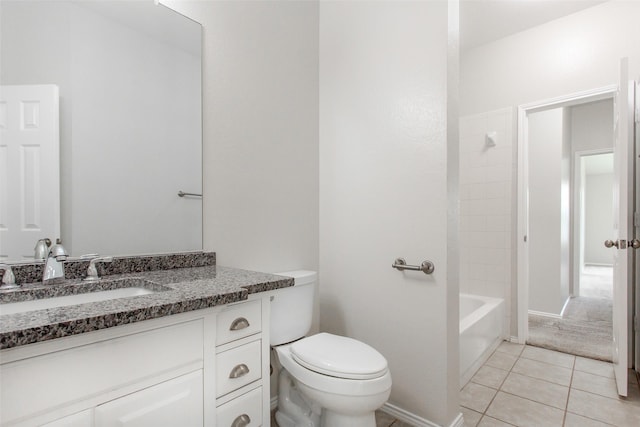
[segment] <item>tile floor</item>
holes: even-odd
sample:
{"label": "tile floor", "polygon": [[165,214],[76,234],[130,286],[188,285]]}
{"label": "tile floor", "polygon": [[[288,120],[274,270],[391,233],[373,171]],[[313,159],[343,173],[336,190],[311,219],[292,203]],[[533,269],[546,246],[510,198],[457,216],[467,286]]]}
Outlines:
{"label": "tile floor", "polygon": [[466,427],[516,426],[527,427],[561,426],[570,427],[614,426],[625,427],[640,427],[640,390],[637,376],[631,370],[629,376],[629,397],[624,399],[617,396],[612,364],[535,347],[503,342],[476,374],[462,389],[460,399]]}

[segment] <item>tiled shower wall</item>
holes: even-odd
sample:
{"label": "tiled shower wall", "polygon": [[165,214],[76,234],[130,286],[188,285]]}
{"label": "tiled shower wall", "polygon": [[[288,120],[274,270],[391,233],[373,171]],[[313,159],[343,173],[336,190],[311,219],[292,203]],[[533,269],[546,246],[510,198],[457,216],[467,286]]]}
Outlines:
{"label": "tiled shower wall", "polygon": [[[506,305],[506,314],[505,325],[509,325],[511,302],[512,266],[516,259],[512,241],[514,221],[515,180],[514,176],[516,147],[514,113],[510,108],[475,115],[462,117],[460,123],[460,292],[479,295],[504,298]],[[487,142],[487,134],[495,133],[495,146],[490,146]]]}

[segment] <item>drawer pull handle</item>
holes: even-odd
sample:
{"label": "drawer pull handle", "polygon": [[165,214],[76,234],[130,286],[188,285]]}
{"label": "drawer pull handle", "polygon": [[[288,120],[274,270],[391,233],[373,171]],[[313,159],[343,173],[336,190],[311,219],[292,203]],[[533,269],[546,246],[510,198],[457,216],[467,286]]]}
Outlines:
{"label": "drawer pull handle", "polygon": [[250,370],[246,364],[242,364],[235,366],[231,371],[228,378],[235,379],[241,377],[249,373]]}
{"label": "drawer pull handle", "polygon": [[235,331],[239,330],[244,329],[250,326],[249,322],[246,318],[242,317],[241,317],[236,319],[231,323],[230,329],[231,331]]}
{"label": "drawer pull handle", "polygon": [[245,427],[249,425],[251,421],[250,417],[246,414],[242,414],[235,419],[232,424],[231,427]]}

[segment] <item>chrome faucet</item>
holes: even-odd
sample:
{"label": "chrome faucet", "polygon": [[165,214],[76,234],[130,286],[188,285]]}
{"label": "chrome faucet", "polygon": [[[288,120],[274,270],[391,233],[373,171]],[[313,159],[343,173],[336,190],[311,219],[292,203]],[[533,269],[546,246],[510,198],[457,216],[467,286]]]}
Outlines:
{"label": "chrome faucet", "polygon": [[4,270],[0,287],[0,290],[6,290],[15,289],[19,287],[15,282],[15,276],[10,265],[6,264],[0,264],[0,269]]}
{"label": "chrome faucet", "polygon": [[34,249],[34,259],[38,260],[42,260],[46,259],[51,246],[51,239],[45,238],[37,241],[36,245]]}
{"label": "chrome faucet", "polygon": [[43,275],[43,284],[53,283],[57,279],[65,279],[64,267],[64,263],[69,255],[65,248],[62,245],[60,239],[57,239],[55,244],[51,246],[46,262]]}
{"label": "chrome faucet", "polygon": [[101,279],[98,274],[96,266],[97,262],[112,262],[114,258],[110,257],[101,257],[97,256],[91,259],[89,266],[87,270],[87,276],[82,280],[87,281],[97,281]]}

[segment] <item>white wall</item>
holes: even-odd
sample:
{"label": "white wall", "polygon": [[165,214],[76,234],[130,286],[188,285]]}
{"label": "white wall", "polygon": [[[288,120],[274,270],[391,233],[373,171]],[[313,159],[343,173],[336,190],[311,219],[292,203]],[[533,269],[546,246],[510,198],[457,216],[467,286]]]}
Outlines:
{"label": "white wall", "polygon": [[529,232],[528,236],[529,248],[529,310],[559,315],[568,295],[567,278],[563,274],[564,247],[561,243],[562,239],[563,218],[561,214],[563,169],[562,165],[564,116],[562,108],[530,114],[528,127],[529,184]]}
{"label": "white wall", "polygon": [[[506,324],[509,324],[510,291],[513,255],[512,250],[512,212],[511,197],[512,187],[515,183],[513,176],[514,166],[513,109],[509,108],[460,118],[460,265],[461,273],[460,292],[502,298],[506,301]],[[496,147],[486,146],[486,134],[496,132]]]}
{"label": "white wall", "polygon": [[[203,153],[204,209],[203,232],[204,249],[217,251],[217,262],[221,265],[261,271],[276,272],[299,269],[318,270],[318,186],[318,2],[258,1],[186,1],[162,0],[165,4],[201,23],[204,31],[203,52],[203,106],[204,126]],[[275,371],[271,378],[271,396],[276,395],[278,367],[276,359],[271,358]],[[317,298],[312,331],[319,329],[319,311]]]}
{"label": "white wall", "polygon": [[630,76],[637,78],[640,74],[640,50],[637,43],[640,38],[640,27],[637,20],[640,15],[640,2],[625,0],[613,0],[584,10],[465,52],[461,55],[460,110],[463,116],[546,99],[614,84],[617,82],[620,58],[629,56]]}
{"label": "white wall", "polygon": [[204,101],[204,248],[216,251],[221,265],[272,272],[300,269],[318,269],[318,6],[317,2],[259,1],[162,1],[200,23],[204,26]]}
{"label": "white wall", "polygon": [[[204,24],[204,142],[204,248],[217,250],[219,264],[268,271],[302,268],[318,269],[318,214],[323,218],[320,233],[320,289],[322,300],[322,330],[341,333],[360,339],[380,350],[389,359],[394,385],[391,401],[398,408],[447,426],[458,415],[458,289],[455,280],[447,281],[448,260],[447,255],[447,170],[446,166],[447,10],[446,2],[189,2],[166,3]],[[413,263],[429,257],[436,263],[437,272],[432,278],[419,273],[401,273],[389,267],[395,257],[404,255]],[[413,190],[408,197],[394,188],[406,186]],[[318,171],[318,149],[323,167]]]}
{"label": "white wall", "polygon": [[582,151],[608,149],[613,149],[613,99],[606,99],[599,101],[593,102],[575,106],[569,108],[571,119],[571,137],[572,155],[577,151]]}
{"label": "white wall", "polygon": [[[449,425],[458,413],[458,284],[448,276],[447,239],[447,160],[447,146],[447,2],[415,2],[320,2],[320,220],[321,330],[347,335],[369,343],[387,358],[393,379],[390,405],[440,425]],[[406,257],[408,264],[430,259],[437,265],[432,277],[419,272],[400,272],[390,268],[395,257]]]}
{"label": "white wall", "polygon": [[613,254],[611,249],[604,247],[603,241],[610,239],[613,234],[613,173],[606,174],[587,174],[585,185],[585,225],[584,260],[585,264],[600,265],[613,265]]}

